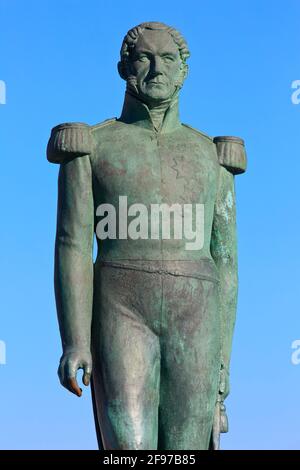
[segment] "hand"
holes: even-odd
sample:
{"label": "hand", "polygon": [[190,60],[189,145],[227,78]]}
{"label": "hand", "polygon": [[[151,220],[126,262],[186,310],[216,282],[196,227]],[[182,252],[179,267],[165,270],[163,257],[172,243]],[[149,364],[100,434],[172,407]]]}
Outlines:
{"label": "hand", "polygon": [[223,399],[221,394],[219,394],[217,400],[215,407],[214,417],[213,424],[211,439],[211,448],[215,450],[220,450],[220,433],[228,433],[228,418],[226,412],[226,408],[224,404]]}
{"label": "hand", "polygon": [[230,385],[229,372],[227,368],[223,365],[222,364],[220,372],[220,377],[219,392],[218,399],[220,408],[219,412],[220,414],[220,433],[224,433],[228,432],[228,418],[226,412],[226,408],[224,404],[225,399],[227,398],[230,392]]}
{"label": "hand", "polygon": [[221,397],[221,400],[224,401],[228,396],[230,392],[230,382],[228,369],[223,366],[222,365],[220,372],[219,395],[220,393]]}
{"label": "hand", "polygon": [[217,399],[215,409],[213,425],[212,431],[211,442],[212,449],[219,450],[220,446],[220,433],[228,433],[228,420],[226,412],[226,408],[224,404],[224,400],[226,399],[229,394],[230,390],[229,373],[227,368],[222,365],[220,370],[219,381],[219,387]]}
{"label": "hand", "polygon": [[85,349],[74,349],[74,348],[65,351],[60,360],[58,371],[59,378],[62,385],[71,392],[80,397],[82,394],[82,389],[78,385],[76,377],[78,369],[83,369],[84,372],[82,380],[84,385],[87,386],[89,385],[92,368],[92,360],[90,351]]}

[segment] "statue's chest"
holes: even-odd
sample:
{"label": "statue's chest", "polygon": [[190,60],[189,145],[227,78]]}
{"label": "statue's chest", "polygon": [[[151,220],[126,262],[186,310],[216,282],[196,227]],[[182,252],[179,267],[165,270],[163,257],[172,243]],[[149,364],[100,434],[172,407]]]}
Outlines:
{"label": "statue's chest", "polygon": [[111,147],[107,146],[96,159],[94,170],[101,194],[117,196],[126,194],[130,199],[149,203],[153,202],[182,203],[205,202],[214,195],[217,183],[217,176],[218,166],[213,152],[208,151],[206,147],[195,141],[184,138],[176,133],[165,135],[150,133],[144,133],[143,138],[130,139],[130,137],[119,138],[111,142]]}

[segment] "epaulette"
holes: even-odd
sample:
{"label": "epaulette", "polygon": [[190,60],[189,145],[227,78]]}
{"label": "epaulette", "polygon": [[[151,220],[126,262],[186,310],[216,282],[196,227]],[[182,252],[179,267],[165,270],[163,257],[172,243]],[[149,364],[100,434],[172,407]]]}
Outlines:
{"label": "epaulette", "polygon": [[225,168],[233,174],[240,174],[246,172],[247,162],[247,158],[245,149],[244,140],[240,138],[236,137],[228,136],[219,136],[212,139],[216,146],[217,153],[220,165],[224,166]]}
{"label": "epaulette", "polygon": [[50,163],[64,163],[76,157],[92,154],[93,144],[93,140],[91,134],[91,127],[84,123],[73,122],[75,123],[64,123],[54,127],[51,132],[51,134],[47,148],[47,158]]}
{"label": "epaulette", "polygon": [[193,131],[197,134],[199,135],[199,134],[203,137],[207,139],[212,143],[213,142],[213,138],[208,135],[207,134],[192,127],[191,126],[184,123],[182,123],[182,125]]}

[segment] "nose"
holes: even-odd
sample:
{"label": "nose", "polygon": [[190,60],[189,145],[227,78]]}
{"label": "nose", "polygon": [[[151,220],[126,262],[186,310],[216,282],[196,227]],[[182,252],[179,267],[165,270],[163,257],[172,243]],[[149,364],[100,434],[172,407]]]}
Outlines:
{"label": "nose", "polygon": [[151,63],[151,73],[153,76],[162,75],[163,73],[163,62],[160,56],[153,56]]}

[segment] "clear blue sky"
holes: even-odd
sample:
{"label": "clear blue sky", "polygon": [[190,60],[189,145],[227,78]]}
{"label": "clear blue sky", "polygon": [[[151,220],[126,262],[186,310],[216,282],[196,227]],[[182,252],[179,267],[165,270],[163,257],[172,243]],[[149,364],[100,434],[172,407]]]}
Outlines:
{"label": "clear blue sky", "polygon": [[53,287],[53,251],[56,217],[57,177],[58,167],[46,162],[45,149],[51,127],[61,122],[76,121],[95,123],[120,114],[125,84],[117,74],[116,64],[122,39],[129,28],[143,21],[157,20],[176,26],[185,36],[191,49],[190,72],[181,95],[181,120],[212,135],[238,135],[246,140],[249,162],[248,173],[237,178],[240,291],[232,360],[231,395],[227,404],[230,420],[230,433],[222,438],[222,447],[228,449],[300,449],[300,367],[291,363],[291,341],[300,338],[299,279],[300,264],[299,245],[300,158],[299,147],[300,107],[291,103],[291,82],[300,78],[299,57],[300,5],[298,0],[275,2],[270,0],[184,1],[175,0],[143,2],[137,0],[106,2],[91,0],[0,0],[0,28],[1,60],[0,77],[7,85],[7,103],[0,106],[1,200],[0,340],[6,341],[7,365],[0,365],[0,449],[96,449],[89,390],[85,389],[83,398],[79,399],[60,387],[56,374],[61,348],[56,318]]}

